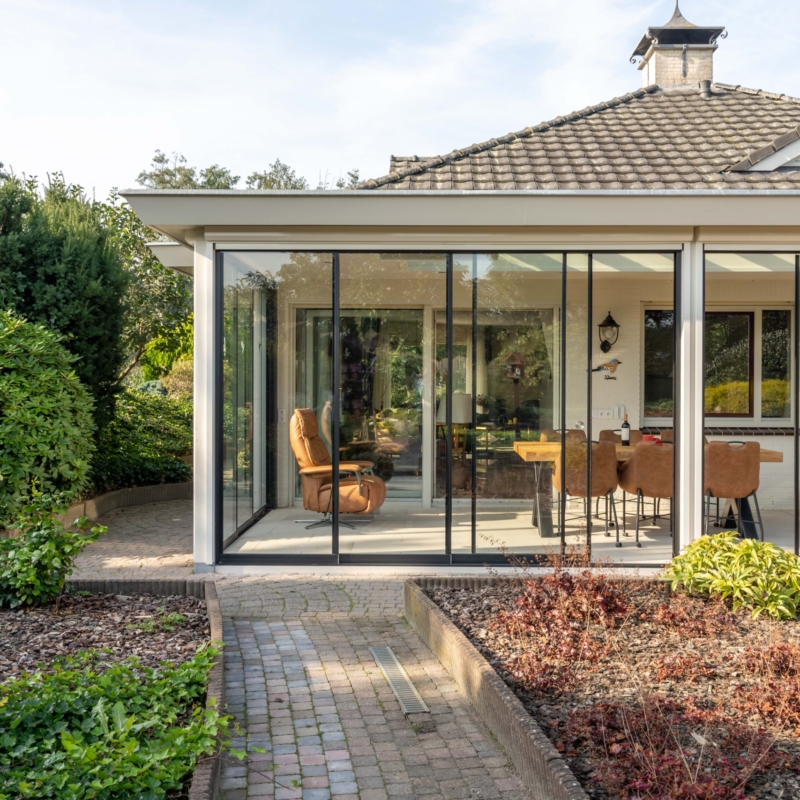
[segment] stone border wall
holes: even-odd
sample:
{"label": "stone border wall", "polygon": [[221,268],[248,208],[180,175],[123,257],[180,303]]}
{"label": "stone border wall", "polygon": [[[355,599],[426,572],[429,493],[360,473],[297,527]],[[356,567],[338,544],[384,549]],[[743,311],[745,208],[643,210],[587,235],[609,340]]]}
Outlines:
{"label": "stone border wall", "polygon": [[[144,593],[160,596],[182,595],[205,599],[210,627],[210,641],[221,646],[223,642],[223,620],[215,583],[211,580],[77,580],[67,580],[68,587],[77,591],[122,595]],[[189,791],[189,800],[217,800],[221,770],[222,753],[199,762],[195,769]],[[225,706],[224,691],[224,647],[220,657],[210,671],[205,704],[222,712]]]}
{"label": "stone border wall", "polygon": [[142,505],[150,503],[174,500],[193,499],[193,481],[165,484],[116,490],[72,505],[66,513],[58,517],[66,527],[81,516],[86,516],[90,520],[94,520],[119,508]]}
{"label": "stone border wall", "polygon": [[445,578],[413,578],[405,582],[405,613],[411,625],[464,692],[481,718],[509,755],[521,778],[535,800],[589,800],[587,795],[561,756],[513,692],[466,637],[437,605],[430,600],[423,590],[434,588],[483,588],[488,585],[519,578]]}

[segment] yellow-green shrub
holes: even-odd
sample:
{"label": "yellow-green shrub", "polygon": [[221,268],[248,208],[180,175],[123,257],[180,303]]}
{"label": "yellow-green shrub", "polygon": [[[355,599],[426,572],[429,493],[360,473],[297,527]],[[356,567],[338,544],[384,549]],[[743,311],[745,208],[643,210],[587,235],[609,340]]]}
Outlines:
{"label": "yellow-green shrub", "polygon": [[740,540],[736,532],[730,531],[699,538],[686,547],[683,552],[672,560],[664,575],[674,589],[683,589],[688,593],[730,600],[734,610],[743,607],[750,609],[754,618],[763,613],[775,619],[795,619],[800,601],[800,558],[771,543],[748,539]]}

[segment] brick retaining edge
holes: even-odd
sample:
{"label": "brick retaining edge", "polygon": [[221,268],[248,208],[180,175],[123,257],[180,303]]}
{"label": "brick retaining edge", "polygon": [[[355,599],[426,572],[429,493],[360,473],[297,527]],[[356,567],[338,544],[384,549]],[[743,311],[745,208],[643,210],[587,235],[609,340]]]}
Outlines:
{"label": "brick retaining edge", "polygon": [[65,526],[69,526],[74,520],[85,515],[90,520],[94,520],[119,508],[142,505],[150,503],[193,498],[193,481],[163,484],[140,487],[134,487],[116,490],[98,496],[72,505],[65,514],[58,517]]}
{"label": "brick retaining edge", "polygon": [[439,588],[481,588],[509,578],[415,578],[405,582],[405,612],[409,622],[463,691],[483,721],[505,749],[520,777],[535,800],[588,800],[588,796],[556,749],[513,692],[466,637],[436,604],[425,594],[424,589]]}
{"label": "brick retaining edge", "polygon": [[[69,588],[76,591],[122,595],[144,593],[160,596],[182,595],[205,599],[210,627],[210,641],[220,647],[221,655],[210,671],[206,697],[206,706],[215,708],[220,712],[224,711],[224,662],[223,621],[215,583],[211,580],[163,580],[151,579],[89,580],[75,579],[67,581]],[[198,762],[193,775],[188,796],[190,800],[216,800],[219,790],[222,756],[222,752]]]}

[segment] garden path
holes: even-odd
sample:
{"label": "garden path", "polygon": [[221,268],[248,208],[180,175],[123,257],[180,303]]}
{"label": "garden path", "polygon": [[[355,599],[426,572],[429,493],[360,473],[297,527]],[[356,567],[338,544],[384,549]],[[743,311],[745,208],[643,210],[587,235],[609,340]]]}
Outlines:
{"label": "garden path", "polygon": [[[518,799],[529,797],[504,753],[445,670],[409,626],[402,615],[404,574],[295,574],[251,576],[196,575],[196,579],[216,579],[224,620],[226,651],[226,690],[229,710],[241,725],[242,735],[234,745],[263,748],[265,753],[251,752],[246,764],[233,760],[225,765],[222,780],[222,800],[269,798],[276,800],[403,800]],[[75,578],[191,578],[191,502],[175,501],[119,510],[100,521],[109,527],[108,533],[81,554]],[[413,722],[405,719],[396,700],[369,652],[369,646],[391,646],[432,712]]]}

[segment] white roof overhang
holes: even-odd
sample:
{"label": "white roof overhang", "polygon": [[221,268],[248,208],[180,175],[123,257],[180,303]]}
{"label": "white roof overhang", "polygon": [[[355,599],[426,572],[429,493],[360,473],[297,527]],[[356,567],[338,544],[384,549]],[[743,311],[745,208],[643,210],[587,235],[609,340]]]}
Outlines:
{"label": "white roof overhang", "polygon": [[[759,228],[780,229],[800,245],[800,190],[756,190],[690,191],[686,190],[474,191],[269,191],[137,190],[122,192],[143,222],[189,248],[197,237],[212,231],[217,241],[270,241],[269,231],[290,231],[293,244],[320,242],[326,238],[320,232],[382,230],[381,241],[404,242],[403,231],[447,231],[455,242],[476,231],[544,230],[559,229],[569,239],[569,229],[618,229],[633,230],[705,227],[732,231]],[[171,256],[179,264],[188,268],[187,253]]]}

